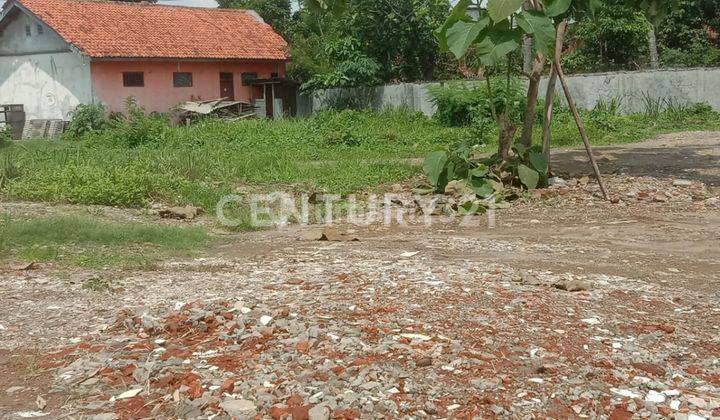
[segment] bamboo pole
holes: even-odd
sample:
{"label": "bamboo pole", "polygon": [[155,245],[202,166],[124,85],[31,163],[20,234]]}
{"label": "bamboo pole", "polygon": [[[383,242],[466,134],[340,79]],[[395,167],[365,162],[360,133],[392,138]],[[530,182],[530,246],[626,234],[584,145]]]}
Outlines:
{"label": "bamboo pole", "polygon": [[[582,139],[602,193],[605,200],[609,200],[608,194],[602,179],[602,177],[586,132],[583,120],[580,116],[568,86],[561,64],[560,56],[556,48],[556,53],[554,59],[553,67],[560,81],[570,109],[572,113]],[[560,24],[566,27],[566,21]]]}

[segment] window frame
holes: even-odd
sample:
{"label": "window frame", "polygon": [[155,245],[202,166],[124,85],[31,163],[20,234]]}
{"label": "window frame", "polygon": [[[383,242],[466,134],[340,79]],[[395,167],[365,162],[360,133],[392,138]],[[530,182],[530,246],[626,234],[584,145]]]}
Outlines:
{"label": "window frame", "polygon": [[[123,86],[124,87],[145,87],[144,78],[144,72],[140,71],[130,71],[126,72],[122,72]],[[127,82],[131,81],[127,78],[132,77],[131,75],[135,76],[140,75],[140,80],[139,84],[135,84],[135,83],[130,84]]]}
{"label": "window frame", "polygon": [[[193,87],[193,73],[191,72],[173,72],[173,87],[176,88],[184,88]],[[184,75],[189,76],[189,84],[185,85],[180,85],[178,84],[178,80],[176,77],[179,75]]]}
{"label": "window frame", "polygon": [[244,86],[250,86],[252,85],[251,81],[259,78],[259,76],[257,72],[245,72],[241,73],[241,85]]}

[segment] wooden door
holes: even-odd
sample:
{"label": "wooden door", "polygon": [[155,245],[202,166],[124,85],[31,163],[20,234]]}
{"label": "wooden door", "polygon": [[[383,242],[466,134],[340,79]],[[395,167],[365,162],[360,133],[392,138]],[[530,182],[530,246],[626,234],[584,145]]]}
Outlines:
{"label": "wooden door", "polygon": [[233,73],[228,73],[220,72],[220,96],[223,98],[227,98],[230,100],[235,100],[234,90],[234,86]]}

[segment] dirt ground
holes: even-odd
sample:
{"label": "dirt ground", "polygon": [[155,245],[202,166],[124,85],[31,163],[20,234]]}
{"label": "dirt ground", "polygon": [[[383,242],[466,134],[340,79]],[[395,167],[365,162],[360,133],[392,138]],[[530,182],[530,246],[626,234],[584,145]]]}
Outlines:
{"label": "dirt ground", "polygon": [[[582,151],[556,152],[552,166],[569,184],[540,191],[495,215],[494,222],[483,216],[472,219],[469,226],[437,220],[430,226],[340,226],[358,241],[318,241],[309,239],[307,227],[239,234],[201,259],[168,262],[149,272],[99,271],[39,266],[26,272],[0,268],[0,383],[0,417],[93,418],[489,418],[720,418],[720,133],[674,133],[644,143],[597,149],[613,203],[600,200]],[[76,207],[0,202],[0,211],[28,214],[85,211]],[[112,280],[112,292],[82,290],[83,280],[100,275]],[[145,220],[143,212],[93,208],[100,217]]]}

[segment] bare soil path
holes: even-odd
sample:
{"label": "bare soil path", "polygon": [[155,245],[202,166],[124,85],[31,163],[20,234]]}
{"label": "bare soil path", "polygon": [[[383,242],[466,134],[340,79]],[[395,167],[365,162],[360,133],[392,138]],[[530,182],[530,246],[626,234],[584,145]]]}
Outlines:
{"label": "bare soil path", "polygon": [[[560,152],[553,159],[555,171],[573,176],[570,185],[537,192],[535,196],[497,214],[492,229],[487,218],[474,218],[471,226],[438,221],[432,225],[347,227],[359,242],[325,242],[302,239],[303,228],[241,234],[200,260],[168,262],[149,272],[95,271],[41,266],[29,271],[0,270],[0,378],[0,417],[96,415],[100,418],[190,418],[211,416],[245,418],[473,418],[616,418],[645,417],[708,418],[720,416],[720,274],[720,133],[680,133],[638,144],[600,149],[602,167],[617,204],[600,201],[593,181],[581,178],[587,171],[581,150]],[[43,207],[35,204],[0,203],[0,212],[76,212],[73,206]],[[99,274],[112,280],[112,293],[82,290],[83,280]],[[101,217],[146,218],[144,214],[100,209]]]}

